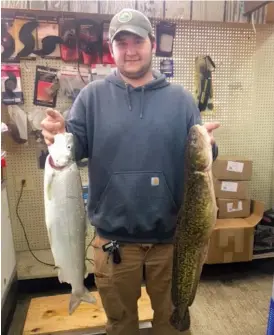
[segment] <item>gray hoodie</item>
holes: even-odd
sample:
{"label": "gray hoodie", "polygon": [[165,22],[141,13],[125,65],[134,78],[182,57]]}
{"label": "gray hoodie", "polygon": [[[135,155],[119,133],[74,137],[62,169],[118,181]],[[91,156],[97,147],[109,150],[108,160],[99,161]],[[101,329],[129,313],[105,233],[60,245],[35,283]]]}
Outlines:
{"label": "gray hoodie", "polygon": [[[176,223],[176,219],[183,197],[184,176],[183,172],[184,162],[184,151],[188,132],[191,126],[197,123],[201,123],[199,111],[191,95],[180,84],[170,84],[162,74],[155,71],[154,75],[155,79],[143,87],[134,88],[126,84],[117,73],[109,75],[106,79],[92,82],[81,90],[70,111],[70,116],[66,124],[68,131],[74,134],[76,146],[76,160],[88,158],[89,183],[88,214],[99,235],[107,239],[112,239],[125,242],[156,243],[172,242]],[[216,146],[212,151],[216,159]]]}

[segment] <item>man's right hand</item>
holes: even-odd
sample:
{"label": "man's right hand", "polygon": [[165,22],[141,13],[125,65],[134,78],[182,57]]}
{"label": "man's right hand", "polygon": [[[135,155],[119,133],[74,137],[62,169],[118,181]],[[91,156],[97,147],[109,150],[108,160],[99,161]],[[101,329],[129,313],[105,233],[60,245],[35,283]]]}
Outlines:
{"label": "man's right hand", "polygon": [[42,134],[44,137],[45,142],[48,146],[52,144],[54,141],[54,136],[58,133],[64,133],[65,131],[65,121],[63,117],[60,112],[57,111],[50,108],[46,109],[47,116],[41,123],[42,130]]}

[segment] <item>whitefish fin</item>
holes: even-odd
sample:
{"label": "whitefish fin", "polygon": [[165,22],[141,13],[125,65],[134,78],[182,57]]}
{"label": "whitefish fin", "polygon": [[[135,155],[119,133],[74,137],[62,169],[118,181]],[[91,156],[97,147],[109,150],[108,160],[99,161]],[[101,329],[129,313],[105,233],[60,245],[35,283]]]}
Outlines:
{"label": "whitefish fin", "polygon": [[80,304],[81,302],[85,302],[93,304],[96,303],[96,298],[92,295],[90,293],[85,286],[82,294],[77,293],[79,292],[73,293],[72,292],[71,297],[69,305],[69,314],[71,315],[77,308]]}

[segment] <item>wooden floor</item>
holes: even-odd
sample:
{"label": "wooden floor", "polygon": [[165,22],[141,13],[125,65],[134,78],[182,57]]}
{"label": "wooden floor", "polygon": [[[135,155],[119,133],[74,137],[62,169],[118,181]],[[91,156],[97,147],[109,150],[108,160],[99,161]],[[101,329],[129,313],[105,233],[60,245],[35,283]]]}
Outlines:
{"label": "wooden floor", "polygon": [[[106,323],[106,317],[99,294],[97,291],[90,294],[96,300],[93,304],[82,303],[75,311],[72,315],[69,315],[68,310],[70,294],[63,294],[51,296],[33,298],[30,303],[24,328],[23,335],[59,334],[79,334],[83,333],[88,334],[93,334],[104,333],[104,327]],[[138,302],[139,319],[140,323],[146,323],[151,321],[153,317],[153,312],[151,308],[150,300],[145,288],[146,287],[142,287],[141,296]]]}
{"label": "wooden floor", "polygon": [[[198,292],[195,302],[191,309],[192,322],[191,335],[265,335],[269,310],[269,305],[272,289],[274,265],[274,259],[269,260],[258,260],[245,264],[214,266],[205,266]],[[15,314],[10,328],[9,335],[18,335],[22,334],[26,316],[31,298],[42,296],[69,292],[69,288],[67,287],[61,291],[57,279],[51,279],[54,283],[48,281],[44,283],[40,281],[32,281],[30,285],[25,282],[20,284],[20,292]]]}

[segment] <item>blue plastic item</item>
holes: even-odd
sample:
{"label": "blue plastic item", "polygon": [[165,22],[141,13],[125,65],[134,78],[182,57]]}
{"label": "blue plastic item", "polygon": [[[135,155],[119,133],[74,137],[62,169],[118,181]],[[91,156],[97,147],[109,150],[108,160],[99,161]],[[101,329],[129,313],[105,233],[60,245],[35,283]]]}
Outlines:
{"label": "blue plastic item", "polygon": [[272,295],[270,303],[269,313],[268,322],[267,331],[266,335],[274,335],[274,277],[273,279],[273,284]]}

